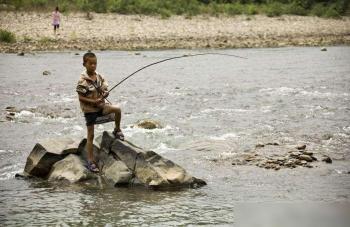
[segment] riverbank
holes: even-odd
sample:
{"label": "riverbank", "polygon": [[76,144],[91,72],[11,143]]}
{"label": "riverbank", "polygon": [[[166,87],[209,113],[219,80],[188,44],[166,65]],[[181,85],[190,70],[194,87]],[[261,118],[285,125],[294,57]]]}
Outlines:
{"label": "riverbank", "polygon": [[42,51],[75,50],[127,50],[150,49],[197,48],[240,48],[263,47],[306,46],[341,45],[350,45],[350,17],[344,17],[340,19],[328,19],[306,16],[292,16],[270,17],[259,15],[251,16],[221,17],[199,16],[188,18],[181,16],[174,16],[164,20],[159,17],[135,15],[103,14],[97,14],[71,13],[63,16],[60,30],[58,35],[54,35],[52,26],[50,13],[43,13],[33,12],[29,13],[19,12],[4,12],[0,13],[0,28],[10,31],[16,35],[16,43],[0,43],[0,52],[7,53]]}

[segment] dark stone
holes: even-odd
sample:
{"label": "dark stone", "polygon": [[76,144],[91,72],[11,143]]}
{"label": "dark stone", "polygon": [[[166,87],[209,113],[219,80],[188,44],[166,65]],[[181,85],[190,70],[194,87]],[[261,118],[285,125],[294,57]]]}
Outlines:
{"label": "dark stone", "polygon": [[322,161],[330,164],[332,163],[332,159],[328,156],[324,155],[324,158],[323,156]]}

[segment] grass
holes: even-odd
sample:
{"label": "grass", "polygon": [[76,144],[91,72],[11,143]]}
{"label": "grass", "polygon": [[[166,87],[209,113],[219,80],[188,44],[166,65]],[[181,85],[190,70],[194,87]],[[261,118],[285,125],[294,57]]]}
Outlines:
{"label": "grass", "polygon": [[214,16],[225,15],[232,16],[244,14],[247,15],[264,14],[270,17],[280,16],[284,14],[299,15],[313,15],[328,18],[338,18],[347,13],[349,8],[350,0],[0,0],[0,5],[4,6],[0,10],[12,9],[19,10],[47,10],[52,11],[57,4],[60,8],[61,12],[74,11],[78,11],[102,13],[112,12],[122,14],[132,14],[157,15],[164,19],[171,17],[173,15],[184,15],[189,18],[199,14],[205,14]]}
{"label": "grass", "polygon": [[12,43],[16,42],[16,38],[15,34],[12,33],[12,32],[2,29],[0,29],[0,42]]}

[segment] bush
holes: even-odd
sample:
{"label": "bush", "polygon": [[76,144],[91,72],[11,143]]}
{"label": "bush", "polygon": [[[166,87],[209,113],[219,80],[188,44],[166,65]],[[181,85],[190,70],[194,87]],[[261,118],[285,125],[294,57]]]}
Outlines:
{"label": "bush", "polygon": [[283,13],[283,5],[281,3],[277,2],[274,2],[265,6],[265,13],[268,17],[272,17],[279,16]]}
{"label": "bush", "polygon": [[297,15],[303,15],[301,16],[307,15],[307,10],[303,8],[303,7],[298,4],[294,3],[290,4],[289,4],[285,6],[285,8],[284,13],[288,14]]}
{"label": "bush", "polygon": [[327,9],[323,16],[323,17],[328,18],[339,18],[341,17],[339,13],[338,14],[337,10],[332,7],[331,7]]}
{"label": "bush", "polygon": [[6,30],[0,29],[0,42],[12,43],[16,42],[16,39],[15,34],[14,34],[11,32]]}

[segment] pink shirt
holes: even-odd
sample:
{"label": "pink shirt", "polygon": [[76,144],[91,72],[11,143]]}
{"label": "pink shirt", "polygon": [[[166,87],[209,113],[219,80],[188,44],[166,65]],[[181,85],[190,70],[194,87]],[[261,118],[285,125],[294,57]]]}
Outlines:
{"label": "pink shirt", "polygon": [[55,25],[59,25],[60,23],[60,13],[58,11],[54,11],[52,14],[52,22],[53,20],[52,24]]}

